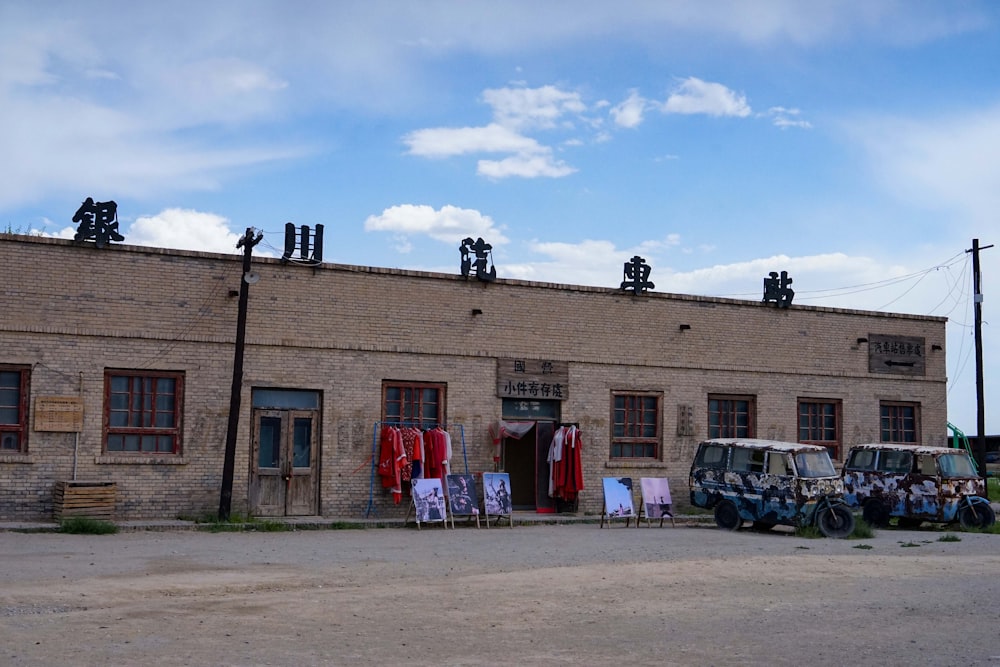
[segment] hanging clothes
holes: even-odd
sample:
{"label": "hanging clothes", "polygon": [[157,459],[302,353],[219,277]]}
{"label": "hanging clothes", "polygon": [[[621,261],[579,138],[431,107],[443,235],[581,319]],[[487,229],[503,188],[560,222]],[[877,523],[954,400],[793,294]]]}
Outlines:
{"label": "hanging clothes", "polygon": [[383,488],[389,489],[393,496],[394,504],[400,504],[402,497],[402,471],[407,465],[407,460],[400,429],[392,426],[384,426],[381,433],[378,472]]}
{"label": "hanging clothes", "polygon": [[403,467],[401,471],[401,481],[406,482],[414,478],[418,479],[424,477],[422,466],[422,462],[425,456],[423,438],[420,430],[412,427],[406,427],[398,429],[401,435],[404,450],[407,458],[407,462]]}
{"label": "hanging clothes", "polygon": [[548,458],[550,469],[550,492],[548,496],[570,502],[575,501],[584,486],[582,464],[582,448],[583,444],[582,435],[576,426],[563,426],[555,431],[550,447]]}
{"label": "hanging clothes", "polygon": [[450,459],[452,455],[451,437],[447,431],[438,426],[424,433],[426,464],[425,477],[442,479],[443,487],[447,488],[445,483],[447,474],[450,474]]}

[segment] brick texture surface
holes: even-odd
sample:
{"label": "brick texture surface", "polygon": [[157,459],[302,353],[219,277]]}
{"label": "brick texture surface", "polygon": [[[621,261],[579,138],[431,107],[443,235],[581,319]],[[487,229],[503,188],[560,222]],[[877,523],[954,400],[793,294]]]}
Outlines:
{"label": "brick texture surface", "polygon": [[[782,310],[759,302],[657,293],[635,296],[615,289],[503,280],[484,284],[454,275],[328,264],[312,268],[255,256],[252,266],[262,279],[250,287],[244,377],[233,496],[233,511],[249,512],[251,388],[310,389],[321,393],[318,513],[329,516],[403,516],[407,504],[394,505],[370,473],[375,423],[380,420],[383,380],[445,383],[448,420],[455,445],[454,472],[493,470],[489,424],[501,416],[501,399],[496,396],[496,358],[566,361],[569,368],[569,398],[561,403],[561,420],[579,423],[584,435],[585,488],[579,500],[579,512],[600,512],[602,476],[669,477],[676,504],[685,504],[691,454],[707,430],[707,396],[713,393],[754,395],[758,437],[796,440],[799,397],[841,400],[843,445],[879,440],[879,401],[911,401],[920,405],[922,444],[946,445],[945,318],[797,306]],[[63,240],[0,234],[0,260],[7,269],[0,293],[0,364],[31,365],[31,397],[81,395],[86,410],[81,434],[29,430],[26,454],[0,453],[0,520],[51,518],[56,482],[74,479],[116,482],[119,519],[213,515],[218,509],[228,419],[241,257],[120,245],[102,249]],[[105,369],[180,371],[185,375],[181,456],[114,455],[102,451]],[[610,460],[611,393],[618,390],[662,393],[662,453],[657,461]],[[866,337],[874,335],[923,337],[926,373],[918,377],[869,373]],[[693,433],[678,437],[678,405],[693,407]]]}

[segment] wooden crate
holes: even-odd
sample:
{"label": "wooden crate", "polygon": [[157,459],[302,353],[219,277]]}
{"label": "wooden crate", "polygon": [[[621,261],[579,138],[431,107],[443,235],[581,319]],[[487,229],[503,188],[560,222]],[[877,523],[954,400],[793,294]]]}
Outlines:
{"label": "wooden crate", "polygon": [[75,517],[84,516],[96,519],[109,520],[114,519],[116,498],[116,483],[101,481],[74,481],[57,481],[54,493],[54,517],[57,521],[65,517]]}

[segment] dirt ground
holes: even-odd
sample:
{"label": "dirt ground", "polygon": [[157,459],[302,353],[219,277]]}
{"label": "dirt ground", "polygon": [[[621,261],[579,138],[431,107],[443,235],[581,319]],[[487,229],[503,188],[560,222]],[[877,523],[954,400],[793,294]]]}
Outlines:
{"label": "dirt ground", "polygon": [[724,532],[712,527],[604,527],[590,524],[478,529],[474,527],[304,531],[284,533],[133,532],[107,536],[0,533],[0,665],[499,665],[1000,665],[1000,536],[961,533],[959,542],[940,542],[943,532],[884,530],[868,541],[806,539],[783,533]]}

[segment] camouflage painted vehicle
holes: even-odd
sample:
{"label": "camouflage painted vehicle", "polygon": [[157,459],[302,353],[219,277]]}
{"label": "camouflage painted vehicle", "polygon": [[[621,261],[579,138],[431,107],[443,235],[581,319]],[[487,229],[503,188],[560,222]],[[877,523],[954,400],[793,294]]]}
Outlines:
{"label": "camouflage painted vehicle", "polygon": [[954,448],[913,446],[879,443],[853,446],[846,457],[842,473],[846,500],[853,508],[861,507],[864,520],[873,526],[886,527],[894,516],[900,527],[915,528],[924,521],[946,523],[957,521],[965,528],[987,528],[995,523],[995,515],[986,496],[985,480],[977,475],[974,464],[966,451]]}
{"label": "camouflage painted vehicle", "polygon": [[815,526],[827,537],[845,538],[853,532],[855,523],[853,514],[842,498],[843,483],[832,463],[827,448],[813,445],[754,439],[723,439],[705,440],[698,446],[689,477],[691,505],[714,510],[716,524],[724,530],[738,530],[746,520],[753,522],[754,528],[767,530],[779,524],[793,526]]}

